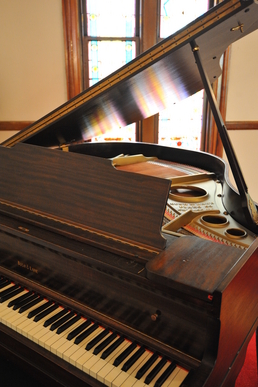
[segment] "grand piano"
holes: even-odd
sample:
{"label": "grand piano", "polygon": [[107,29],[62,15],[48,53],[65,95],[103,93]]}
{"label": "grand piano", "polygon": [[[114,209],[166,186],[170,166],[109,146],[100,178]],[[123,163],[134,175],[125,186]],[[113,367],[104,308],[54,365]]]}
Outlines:
{"label": "grand piano", "polygon": [[[0,342],[1,352],[49,385],[62,386],[96,386],[232,387],[243,364],[247,346],[257,327],[258,229],[257,205],[251,198],[213,94],[211,84],[220,74],[219,61],[227,46],[258,28],[258,1],[225,0],[192,23],[147,51],[108,77],[0,145]],[[168,103],[175,103],[204,87],[234,175],[237,188],[233,188],[228,178],[228,167],[221,159],[210,154],[141,143],[92,143],[88,141],[94,134],[114,126],[123,126],[142,119],[159,111]]]}

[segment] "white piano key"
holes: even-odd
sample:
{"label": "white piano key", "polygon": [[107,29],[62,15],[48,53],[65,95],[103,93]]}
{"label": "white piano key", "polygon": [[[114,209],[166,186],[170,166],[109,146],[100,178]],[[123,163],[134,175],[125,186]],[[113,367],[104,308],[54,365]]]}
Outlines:
{"label": "white piano key", "polygon": [[[75,341],[76,336],[71,340],[67,340],[70,341],[72,345],[63,352],[62,358],[68,362],[70,362],[70,359],[71,357],[78,349],[79,348],[77,344],[74,344],[74,339]],[[83,324],[86,321],[88,321],[84,319],[86,318],[81,317],[83,318],[80,320],[80,324],[78,326]],[[90,324],[85,330],[89,328],[89,327],[93,325],[93,323]],[[80,335],[82,333],[81,331]]]}
{"label": "white piano key", "polygon": [[[29,318],[27,317],[28,323],[25,322],[18,327],[23,331],[21,332],[24,335],[22,336],[28,337],[29,332],[34,328],[39,327],[40,323],[39,325],[40,322],[35,322],[33,318]],[[31,310],[33,310],[39,306],[43,305],[43,304],[48,302],[48,300],[43,300],[41,303],[37,304],[38,305],[33,307],[35,308]],[[29,312],[28,311],[27,315],[28,317]]]}
{"label": "white piano key", "polygon": [[11,310],[11,309],[8,305],[10,301],[14,300],[24,294],[29,293],[27,292],[29,291],[25,290],[18,295],[13,296],[13,297],[8,300],[7,300],[2,303],[0,303],[0,321],[1,323],[1,319],[4,314]]}
{"label": "white piano key", "polygon": [[137,380],[135,377],[138,370],[147,360],[151,355],[148,351],[145,351],[135,363],[126,371],[122,371],[118,376],[112,383],[112,387],[120,387],[124,386],[133,385],[136,381]]}
{"label": "white piano key", "polygon": [[30,310],[34,309],[36,307],[34,306],[33,306],[26,311],[21,313],[19,313],[19,309],[15,310],[12,310],[12,314],[8,314],[8,317],[6,315],[6,319],[8,318],[8,327],[9,325],[12,329],[16,330],[16,327],[19,325],[20,321],[27,320],[29,320],[27,316]]}
{"label": "white piano key", "polygon": [[106,375],[105,380],[105,384],[110,387],[114,385],[113,384],[116,378],[123,372],[122,369],[123,364],[127,361],[127,359],[133,355],[139,348],[140,347],[136,347],[127,357],[127,358],[122,361],[119,365],[120,366],[112,366],[112,368],[108,374]]}
{"label": "white piano key", "polygon": [[10,319],[13,315],[12,311],[13,313],[12,309],[7,306],[8,305],[7,303],[4,305],[0,305],[3,307],[0,310],[0,323],[1,323],[8,326],[8,315]]}
{"label": "white piano key", "polygon": [[56,330],[54,333],[55,335],[53,337],[50,341],[48,345],[50,346],[50,348],[49,350],[56,355],[57,354],[57,350],[62,343],[61,340],[63,337],[65,340],[65,332],[60,333],[62,334],[57,335]]}
{"label": "white piano key", "polygon": [[[78,357],[75,363],[75,366],[80,369],[83,370],[83,366],[85,362],[90,359],[90,357],[94,356],[93,353],[93,349],[92,349],[88,351],[85,348],[88,342],[89,342],[98,335],[105,329],[101,327],[99,327],[94,331],[94,335],[91,337],[89,336],[85,343],[83,348],[81,348],[85,350],[84,351],[80,357]],[[87,369],[85,367],[84,371],[85,373]]]}
{"label": "white piano key", "polygon": [[[68,342],[69,343],[70,343],[67,339],[67,333],[68,332],[64,331],[59,334],[56,333],[56,329],[55,332],[55,336],[56,340],[54,340],[54,336],[52,342],[50,349],[51,352],[57,355],[57,350],[64,344]],[[78,324],[78,321],[74,326],[75,328]],[[62,357],[61,355],[60,357]]]}
{"label": "white piano key", "polygon": [[50,331],[50,327],[49,326],[44,328],[46,328],[46,333],[42,336],[39,339],[39,345],[40,345],[49,351],[51,351],[51,349],[54,344],[58,339],[58,336],[55,331]]}
{"label": "white piano key", "polygon": [[82,322],[83,321],[79,320],[72,325],[66,332],[65,336],[61,338],[60,339],[60,346],[57,348],[56,355],[64,359],[64,355],[74,344],[73,340],[68,340],[67,337],[70,328],[70,330],[77,328]]}
{"label": "white piano key", "polygon": [[158,357],[155,361],[145,373],[140,379],[136,381],[136,383],[132,386],[137,387],[138,387],[149,386],[143,382],[145,381],[147,375],[148,375],[159,362],[161,359],[161,357]]}
{"label": "white piano key", "polygon": [[121,353],[123,349],[126,344],[126,342],[122,342],[119,347],[109,355],[106,359],[102,359],[101,357],[101,353],[99,354],[100,356],[98,360],[91,369],[90,371],[90,375],[96,379],[101,369],[108,364],[110,364],[110,360],[114,359]]}
{"label": "white piano key", "polygon": [[99,356],[95,355],[92,352],[92,356],[89,356],[89,359],[83,363],[82,369],[85,373],[90,374],[90,370],[96,363],[99,359]]}
{"label": "white piano key", "polygon": [[153,379],[148,385],[150,387],[154,387],[154,386],[156,382],[160,377],[166,370],[169,367],[170,363],[171,362],[167,362],[157,374]]}
{"label": "white piano key", "polygon": [[[77,361],[85,354],[86,350],[85,348],[87,343],[96,336],[99,332],[99,329],[101,328],[98,328],[87,337],[80,342],[79,344],[74,344],[74,345],[76,348],[75,352],[73,352],[69,359],[69,362],[76,367],[81,369],[82,367],[82,365],[77,366]],[[93,324],[89,326],[90,328]]]}
{"label": "white piano key", "polygon": [[[105,359],[101,359],[99,360],[100,364],[99,365],[101,366],[97,374],[97,378],[100,382],[105,383],[105,378],[108,373],[112,370],[114,366],[113,365],[114,360],[131,344],[126,340],[123,342],[122,342],[120,346]],[[97,365],[96,363],[95,368]]]}
{"label": "white piano key", "polygon": [[[101,359],[101,355],[105,349],[101,350],[98,355],[93,354],[95,347],[108,337],[107,335],[88,351],[85,349],[87,344],[105,329],[100,326],[79,344],[74,344],[74,340],[67,340],[67,334],[85,322],[85,317],[79,320],[58,335],[56,329],[50,332],[50,326],[44,328],[44,322],[64,309],[61,307],[55,310],[38,322],[28,318],[28,313],[47,302],[47,300],[41,300],[38,304],[33,306],[23,313],[18,313],[19,309],[14,311],[12,307],[8,307],[9,302],[16,299],[30,291],[25,289],[21,293],[17,294],[0,304],[0,322],[37,343],[61,358],[85,372],[106,385],[111,387],[126,387],[130,386],[137,387],[154,387],[156,382],[170,364],[168,361],[148,385],[144,382],[147,376],[161,359],[160,356],[146,372],[139,381],[135,378],[138,371],[142,366],[153,354],[146,350],[128,370],[123,372],[122,368],[125,363],[139,349],[138,345],[119,366],[115,367],[112,362],[132,343],[126,340],[120,344],[118,348],[105,359]],[[188,371],[178,366],[177,366],[161,386],[163,387],[179,387],[188,374]],[[10,289],[16,284],[10,283],[0,290],[3,291]],[[92,323],[86,330],[95,323]]]}
{"label": "white piano key", "polygon": [[[177,375],[180,370],[180,367],[176,367],[169,377],[166,379],[162,385],[162,387],[169,387],[174,380],[174,383],[177,383],[175,378],[176,378]],[[176,387],[181,386],[180,385],[181,383],[180,381],[180,384],[176,385],[178,384],[176,384],[173,386]]]}
{"label": "white piano key", "polygon": [[39,339],[49,330],[49,327],[44,327],[43,325],[46,320],[56,314],[56,310],[54,310],[46,316],[40,320],[36,322],[36,325],[32,330],[28,331],[27,336],[27,337],[33,341],[38,344],[39,343]]}
{"label": "white piano key", "polygon": [[180,367],[176,367],[180,369],[174,378],[168,386],[169,387],[179,387],[186,377],[188,373],[188,371]]}
{"label": "white piano key", "polygon": [[[91,350],[87,352],[92,352],[93,356],[89,356],[83,365],[82,369],[85,373],[90,374],[90,371],[93,366],[97,363],[100,358],[102,352],[101,352],[97,355],[93,354],[95,347],[103,342],[108,336],[112,334],[112,332],[109,332],[109,334],[100,340],[95,346],[91,348]],[[104,328],[103,329],[104,331]]]}
{"label": "white piano key", "polygon": [[4,287],[0,289],[0,291],[1,293],[8,289],[13,288],[11,287],[15,286],[15,284],[11,282],[12,283],[10,283]]}
{"label": "white piano key", "polygon": [[0,308],[1,314],[0,318],[1,320],[9,314],[9,318],[11,318],[11,316],[17,314],[18,316],[19,309],[15,310],[13,310],[13,306],[9,307],[8,308],[8,304],[12,301],[17,299],[22,296],[30,292],[27,290],[23,290],[22,292],[17,295],[14,296],[8,300],[2,303]]}
{"label": "white piano key", "polygon": [[[28,317],[28,313],[32,310],[35,309],[35,305],[34,305],[26,311],[21,314],[21,318],[19,318],[19,320],[13,322],[13,326],[14,324],[16,327],[16,331],[19,333],[23,334],[23,331],[25,327],[31,323],[31,321]],[[42,301],[37,304],[40,305],[43,303],[43,299]]]}
{"label": "white piano key", "polygon": [[136,383],[137,379],[136,380],[136,375],[138,371],[149,359],[152,355],[152,353],[148,351],[145,352],[138,360],[137,364],[135,364],[135,367],[132,367],[127,371],[129,375],[128,374],[128,378],[121,384],[121,387],[126,387],[129,385],[131,386]]}
{"label": "white piano key", "polygon": [[15,310],[14,311],[12,307],[10,308],[7,306],[5,310],[2,312],[1,317],[1,321],[3,324],[8,326],[11,327],[13,322],[17,317],[18,319],[19,313],[19,309]]}

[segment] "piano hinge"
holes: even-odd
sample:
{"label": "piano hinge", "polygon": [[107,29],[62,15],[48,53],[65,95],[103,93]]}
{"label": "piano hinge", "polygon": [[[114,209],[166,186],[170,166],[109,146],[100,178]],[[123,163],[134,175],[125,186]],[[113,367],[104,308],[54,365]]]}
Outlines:
{"label": "piano hinge", "polygon": [[244,31],[243,26],[244,28],[244,24],[243,23],[239,23],[238,26],[234,27],[231,28],[231,31],[236,31],[240,30],[241,33],[245,32]]}

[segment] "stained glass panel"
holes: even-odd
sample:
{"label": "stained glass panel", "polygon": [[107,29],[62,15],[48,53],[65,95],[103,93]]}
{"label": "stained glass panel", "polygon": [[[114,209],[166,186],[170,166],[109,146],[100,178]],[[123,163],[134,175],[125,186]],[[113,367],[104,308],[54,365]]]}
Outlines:
{"label": "stained glass panel", "polygon": [[[203,104],[203,90],[196,94],[159,113],[159,135],[158,142],[163,145],[190,149],[195,150],[200,150],[200,144],[202,124]],[[208,0],[161,0],[160,31],[160,37],[164,38],[174,33],[208,10]]]}
{"label": "stained glass panel", "polygon": [[87,0],[87,28],[88,36],[97,37],[135,37],[135,0]]}
{"label": "stained glass panel", "polygon": [[[136,34],[136,15],[135,0],[86,0],[87,12],[87,36],[97,39],[89,40],[88,44],[89,76],[89,86],[93,85],[119,68],[134,59],[136,55],[136,43],[133,39]],[[128,141],[135,141],[135,123],[124,128],[111,128],[103,134],[92,139],[92,141],[107,141],[111,140]]]}
{"label": "stained glass panel", "polygon": [[100,80],[116,70],[120,67],[126,64],[131,60],[135,58],[136,52],[135,42],[133,41],[111,40],[113,41],[99,40],[93,40],[88,43],[89,63],[89,82],[90,86],[91,86]]}
{"label": "stained glass panel", "polygon": [[174,33],[207,11],[208,7],[208,0],[161,0],[160,25],[160,37],[164,38]]}

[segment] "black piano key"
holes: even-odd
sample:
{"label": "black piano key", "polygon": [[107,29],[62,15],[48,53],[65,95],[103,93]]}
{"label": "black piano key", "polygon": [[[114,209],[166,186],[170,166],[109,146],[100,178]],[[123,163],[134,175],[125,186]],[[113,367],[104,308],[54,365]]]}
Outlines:
{"label": "black piano key", "polygon": [[144,375],[157,359],[158,358],[158,354],[155,352],[148,360],[138,371],[136,375],[136,379],[140,379]]}
{"label": "black piano key", "polygon": [[96,323],[95,323],[86,330],[83,332],[78,336],[76,338],[74,342],[75,344],[79,344],[82,341],[98,328],[100,326]]}
{"label": "black piano key", "polygon": [[9,280],[4,279],[2,283],[0,285],[0,289],[4,288],[5,287],[11,283],[11,281]]}
{"label": "black piano key", "polygon": [[59,307],[58,304],[55,304],[53,305],[47,309],[38,314],[34,317],[34,321],[37,322],[41,320],[41,319],[45,317],[53,311]]}
{"label": "black piano key", "polygon": [[164,366],[167,363],[167,359],[163,358],[162,358],[152,370],[146,377],[144,383],[149,384],[155,377],[158,373]]}
{"label": "black piano key", "polygon": [[115,333],[113,333],[109,336],[103,341],[94,349],[93,354],[97,355],[98,354],[103,350],[113,341],[114,341],[117,336],[117,334]]}
{"label": "black piano key", "polygon": [[87,320],[79,326],[68,334],[67,339],[68,340],[70,341],[71,340],[75,337],[77,336],[83,331],[92,323],[91,320]]}
{"label": "black piano key", "polygon": [[2,297],[10,293],[19,288],[19,285],[14,285],[12,286],[7,289],[0,292],[0,297]]}
{"label": "black piano key", "polygon": [[11,292],[5,295],[0,297],[0,303],[2,303],[15,296],[16,295],[17,295],[23,291],[25,289],[21,287],[17,288],[16,290],[14,290]]}
{"label": "black piano key", "polygon": [[18,312],[21,313],[25,312],[27,310],[36,305],[44,299],[42,296],[38,296],[37,298],[29,302],[21,307]]}
{"label": "black piano key", "polygon": [[23,305],[25,305],[30,302],[39,297],[38,296],[38,295],[34,293],[34,294],[31,295],[23,300],[19,302],[14,304],[13,309],[14,310],[20,309]]}
{"label": "black piano key", "polygon": [[122,344],[125,339],[122,335],[121,337],[120,337],[104,351],[101,356],[102,359],[105,359],[114,351]]}
{"label": "black piano key", "polygon": [[4,288],[6,286],[12,282],[10,281],[5,278],[1,278],[0,283],[0,289]]}
{"label": "black piano key", "polygon": [[107,336],[110,331],[108,330],[110,329],[105,329],[95,337],[87,344],[85,349],[88,350],[89,350],[99,343],[99,341],[103,339],[106,335]]}
{"label": "black piano key", "polygon": [[28,317],[28,318],[32,318],[33,317],[40,313],[46,309],[50,306],[53,305],[53,301],[46,301],[46,303],[40,306],[29,312]]}
{"label": "black piano key", "polygon": [[45,321],[43,325],[45,326],[43,327],[46,327],[50,325],[57,320],[63,316],[68,313],[68,309],[66,308],[64,309],[63,309],[55,315]]}
{"label": "black piano key", "polygon": [[137,352],[134,353],[124,364],[122,368],[122,371],[128,371],[133,364],[140,358],[145,351],[145,349],[144,347],[140,347]]}
{"label": "black piano key", "polygon": [[57,321],[55,321],[52,325],[51,323],[50,330],[53,331],[58,328],[74,316],[75,313],[74,312],[70,312],[68,313],[63,317]]}
{"label": "black piano key", "polygon": [[122,361],[126,359],[127,355],[128,357],[130,353],[135,349],[137,345],[136,342],[133,342],[114,360],[113,364],[114,366],[118,366]]}
{"label": "black piano key", "polygon": [[34,293],[31,291],[29,292],[28,292],[25,294],[13,300],[8,303],[8,307],[11,307],[26,299]]}
{"label": "black piano key", "polygon": [[176,362],[172,361],[172,362],[169,366],[164,372],[158,379],[155,383],[154,387],[161,387],[162,385],[167,379],[174,370],[176,367]]}
{"label": "black piano key", "polygon": [[76,315],[64,324],[58,328],[56,333],[59,334],[63,332],[73,325],[74,324],[81,319],[81,316],[80,315]]}

